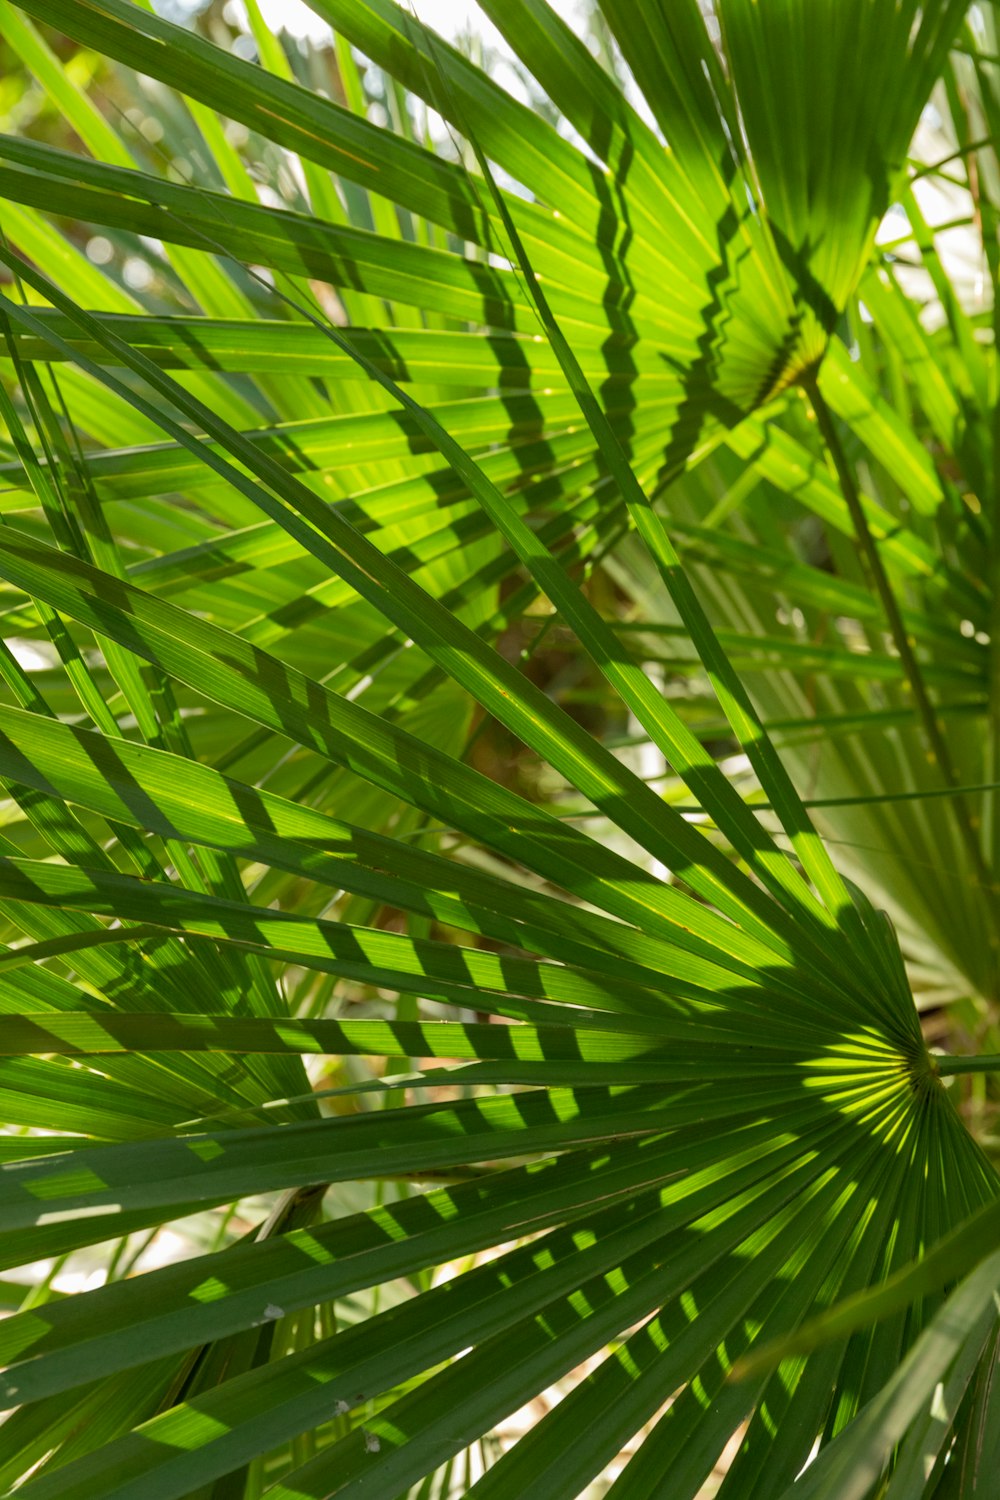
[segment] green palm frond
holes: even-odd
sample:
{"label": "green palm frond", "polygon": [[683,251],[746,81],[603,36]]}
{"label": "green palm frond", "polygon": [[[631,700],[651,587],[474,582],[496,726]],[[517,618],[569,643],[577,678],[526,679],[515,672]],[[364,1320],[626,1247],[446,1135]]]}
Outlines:
{"label": "green palm frond", "polygon": [[[537,111],[390,0],[309,0],[337,32],[334,51],[285,51],[249,4],[257,63],[130,0],[0,0],[4,34],[61,128],[0,135],[0,599],[9,643],[0,652],[0,1086],[0,1267],[104,1265],[104,1283],[64,1298],[51,1274],[0,1328],[3,1486],[33,1500],[320,1500],[321,1495],[698,1496],[727,1448],[723,1496],[952,1495],[994,1413],[995,1266],[976,1237],[997,1212],[995,1170],[962,1121],[922,1034],[913,979],[987,998],[995,971],[995,848],[969,787],[1000,781],[980,758],[995,687],[984,645],[993,575],[975,554],[993,368],[918,223],[911,225],[949,321],[932,335],[872,241],[898,199],[920,113],[962,44],[965,0],[602,1],[610,71],[542,0],[483,1],[545,102]],[[607,733],[531,667],[547,630],[607,709]],[[965,1247],[960,1287],[905,1279],[949,1233]],[[492,1443],[504,1420],[558,1381],[565,1395],[516,1442]],[[74,45],[108,76],[89,96],[65,81],[57,58]],[[507,736],[535,783],[477,757],[491,731]],[[185,1259],[142,1263],[165,1225],[185,1230]],[[615,745],[615,724],[660,758],[652,781]],[[837,1322],[883,1285],[908,1288],[889,1308]],[[430,110],[453,132],[439,150],[422,137]],[[129,131],[128,91],[157,112]],[[366,117],[375,79],[389,123]]]}

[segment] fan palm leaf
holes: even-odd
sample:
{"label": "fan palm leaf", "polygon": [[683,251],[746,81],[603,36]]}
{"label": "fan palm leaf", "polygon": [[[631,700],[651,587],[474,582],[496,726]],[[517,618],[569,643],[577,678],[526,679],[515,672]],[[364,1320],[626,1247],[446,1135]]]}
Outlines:
{"label": "fan palm leaf", "polygon": [[[0,854],[0,1072],[11,1130],[0,1154],[0,1258],[8,1270],[240,1203],[251,1219],[180,1263],[119,1277],[71,1298],[44,1298],[1,1323],[4,1484],[33,1499],[381,1494],[580,1496],[643,1433],[612,1493],[694,1496],[738,1433],[722,1495],[825,1494],[861,1450],[870,1487],[901,1445],[893,1490],[930,1496],[927,1400],[948,1391],[931,1458],[970,1450],[991,1409],[994,1262],[974,1263],[997,1177],[960,1120],[926,1047],[894,928],[829,857],[802,798],[800,766],[759,715],[809,723],[795,671],[851,672],[843,716],[867,712],[866,682],[908,683],[926,709],[914,732],[938,733],[932,687],[957,680],[974,707],[987,693],[977,655],[941,623],[972,583],[878,493],[857,495],[837,445],[839,484],[797,419],[803,388],[836,442],[833,411],[929,518],[949,501],[939,472],[878,386],[831,345],[965,11],[955,0],[738,0],[601,6],[649,119],[541,0],[483,4],[566,124],[558,130],[389,0],[311,0],[336,29],[344,105],[303,84],[250,5],[262,66],[125,0],[2,0],[9,38],[88,153],[0,137],[4,461],[0,771],[8,803]],[[531,609],[550,610],[683,784],[697,824],[497,648]],[[885,573],[881,593],[773,549],[739,568],[747,538],[717,530],[696,486],[735,468],[794,492],[837,535],[859,535]],[[46,39],[57,33],[154,82],[212,168],[179,184],[61,80]],[[726,741],[741,746],[772,812],[762,819],[695,730],[580,574],[603,554],[644,607],[638,623],[704,674]],[[781,1356],[781,1340],[841,1299],[884,1281],[966,1220],[970,1275],[940,1314],[941,1282],[832,1342]],[[770,565],[795,598],[916,639],[932,660],[873,650],[862,678],[846,644],[806,651],[746,614]],[[608,836],[482,773],[464,754],[474,711],[503,726]],[[470,143],[470,168],[418,142],[405,108],[396,131],[368,121],[351,43]],[[90,224],[128,252],[160,244],[148,306],[86,260],[59,224]],[[453,1464],[518,1408],[585,1364],[564,1400],[472,1481]],[[291,177],[292,210],[258,188],[218,116],[252,131],[252,156]],[[990,857],[953,795],[936,818],[967,862]],[[779,1364],[730,1378],[740,1356],[777,1340]],[[341,1059],[330,1090],[314,1088],[308,1056]],[[988,921],[990,892],[978,889],[970,922]]]}

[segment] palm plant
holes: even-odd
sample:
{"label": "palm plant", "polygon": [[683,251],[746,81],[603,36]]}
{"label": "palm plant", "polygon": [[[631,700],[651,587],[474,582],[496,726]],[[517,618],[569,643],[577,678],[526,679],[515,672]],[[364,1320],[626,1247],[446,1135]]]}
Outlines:
{"label": "palm plant", "polygon": [[[931,1055],[915,1005],[948,1000],[977,1045],[990,1037],[997,983],[995,385],[992,309],[965,305],[918,210],[907,154],[930,96],[993,283],[998,205],[995,9],[958,0],[601,0],[601,62],[542,0],[480,0],[544,97],[526,105],[391,0],[309,0],[336,31],[336,53],[285,51],[247,0],[257,62],[129,0],[0,0],[3,33],[67,136],[0,135],[2,582],[0,1076],[0,1247],[6,1269],[50,1261],[28,1301],[8,1282],[0,1478],[32,1500],[381,1496],[698,1496],[726,1448],[725,1497],[989,1494],[997,1453],[997,1176],[944,1081],[992,1059]],[[526,669],[547,632],[602,688],[599,733]],[[474,742],[495,723],[532,759],[540,791],[477,770]],[[503,1418],[575,1371],[562,1401],[500,1454],[488,1442]],[[145,1270],[143,1246],[166,1225],[186,1226],[186,1257]],[[66,1298],[51,1281],[64,1262],[103,1266],[102,1284]],[[71,47],[98,81],[91,96],[66,79],[54,49]],[[656,759],[655,786],[612,738],[616,724]],[[909,219],[891,253],[873,242],[892,203]],[[430,110],[453,131],[450,151],[421,136]],[[901,260],[918,253],[926,281],[908,289]]]}

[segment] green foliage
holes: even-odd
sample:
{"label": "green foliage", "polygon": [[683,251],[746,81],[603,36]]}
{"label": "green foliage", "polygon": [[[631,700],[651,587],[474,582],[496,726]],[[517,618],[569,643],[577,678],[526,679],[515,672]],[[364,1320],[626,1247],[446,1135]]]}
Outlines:
{"label": "green foliage", "polygon": [[[0,0],[11,78],[0,91],[0,601],[8,644],[0,648],[0,1056],[1,1397],[0,1482],[31,1500],[311,1500],[346,1495],[572,1500],[578,1496],[945,1500],[990,1493],[1000,1431],[991,1058],[937,1058],[932,1043],[997,1052],[1000,693],[995,488],[998,43],[993,5],[955,0],[602,0],[587,46],[542,0],[481,0],[517,58],[526,101],[391,0],[309,0],[336,42],[307,49],[271,34],[252,0],[244,33],[215,4],[186,25],[130,0]],[[952,228],[982,261],[971,293],[922,205],[925,181],[958,198]],[[515,1438],[505,1423],[555,1384],[562,1395]]]}

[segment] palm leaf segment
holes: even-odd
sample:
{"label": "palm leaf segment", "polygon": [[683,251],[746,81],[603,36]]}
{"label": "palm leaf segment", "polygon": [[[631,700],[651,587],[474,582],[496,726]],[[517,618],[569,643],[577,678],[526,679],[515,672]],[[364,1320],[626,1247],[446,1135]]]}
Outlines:
{"label": "palm leaf segment", "polygon": [[[32,640],[59,669],[32,673],[5,651],[0,766],[10,803],[0,866],[3,1084],[11,1123],[59,1133],[5,1137],[0,1244],[6,1266],[77,1249],[246,1195],[288,1191],[258,1235],[232,1248],[18,1314],[0,1326],[9,1419],[0,1474],[32,1497],[187,1496],[230,1477],[272,1497],[402,1493],[435,1471],[446,1488],[455,1456],[554,1380],[590,1360],[570,1396],[472,1486],[476,1495],[575,1496],[661,1411],[612,1492],[693,1497],[735,1429],[747,1424],[722,1494],[838,1493],[797,1477],[816,1442],[860,1442],[876,1476],[898,1435],[868,1408],[934,1307],[930,1301],[740,1385],[726,1376],[741,1353],[900,1267],[997,1193],[993,1174],[963,1131],[930,1066],[892,929],[831,866],[647,499],[761,403],[814,370],[856,277],[962,6],[723,0],[707,22],[693,2],[602,7],[667,146],[541,0],[485,5],[580,140],[571,144],[387,0],[314,0],[341,33],[435,108],[534,199],[500,190],[292,82],[280,54],[266,73],[121,0],[20,0],[9,34],[55,92],[35,19],[185,95],[228,193],[143,172],[87,101],[65,102],[88,157],[3,139],[4,262],[19,280],[4,300],[8,510],[0,563],[9,633]],[[630,512],[793,845],[795,864],[755,820],[571,577],[576,560],[612,538]],[[731,860],[504,660],[492,639],[537,594],[547,595],[740,857]],[[620,830],[616,847],[588,837],[462,763],[461,690],[479,701]],[[441,1101],[321,1116],[299,1058],[306,1053],[423,1058],[420,1081],[465,1086]],[[163,240],[172,287],[198,310],[154,317],[81,259],[43,214],[53,209],[108,231]],[[218,128],[216,109],[300,159],[307,198],[295,214],[263,205]],[[456,1177],[458,1184],[323,1223],[312,1187],[372,1176]],[[964,1419],[983,1421],[983,1401],[961,1402],[992,1348],[983,1277],[961,1290],[965,1337],[949,1378]],[[293,298],[262,326],[233,262],[264,265]],[[337,1332],[326,1309],[378,1284],[398,1289],[383,1310]],[[307,278],[337,290],[358,330],[306,319]],[[335,1014],[336,984],[395,993],[396,1011]],[[432,1267],[499,1246],[499,1256],[432,1287]],[[371,229],[349,227],[343,202],[363,202]],[[392,932],[374,921],[386,905],[410,919]]]}

